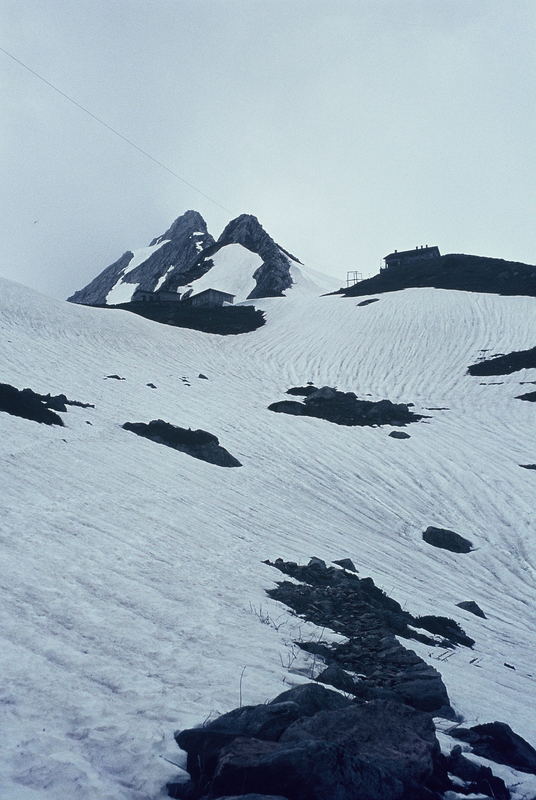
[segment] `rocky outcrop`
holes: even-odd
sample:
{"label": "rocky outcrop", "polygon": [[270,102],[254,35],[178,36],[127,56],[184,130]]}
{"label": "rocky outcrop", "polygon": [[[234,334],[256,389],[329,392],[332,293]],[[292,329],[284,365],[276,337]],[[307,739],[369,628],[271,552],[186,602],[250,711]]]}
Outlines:
{"label": "rocky outcrop", "polygon": [[90,305],[105,305],[110,290],[120,281],[132,285],[132,294],[137,287],[144,291],[154,291],[156,287],[167,290],[174,290],[201,276],[207,269],[199,262],[201,251],[214,244],[214,239],[208,231],[204,219],[198,212],[191,210],[177,218],[165,233],[150,242],[148,256],[129,271],[129,267],[135,257],[134,251],[128,251],[117,261],[108,267],[84,288],[76,292],[68,299],[72,302]]}
{"label": "rocky outcrop", "polygon": [[142,437],[188,454],[195,458],[224,467],[238,467],[243,465],[221,446],[217,437],[211,433],[201,430],[184,429],[161,420],[152,420],[149,424],[127,422],[121,427]]}
{"label": "rocky outcrop", "polygon": [[[341,425],[353,426],[394,425],[403,425],[423,419],[422,415],[415,414],[409,410],[409,405],[403,403],[395,404],[388,400],[374,401],[359,400],[354,392],[342,392],[327,386],[318,389],[312,386],[290,388],[286,393],[304,396],[304,402],[290,401],[282,401],[271,404],[268,409],[276,412],[299,416],[306,416],[320,418]],[[407,434],[402,437],[407,439]]]}

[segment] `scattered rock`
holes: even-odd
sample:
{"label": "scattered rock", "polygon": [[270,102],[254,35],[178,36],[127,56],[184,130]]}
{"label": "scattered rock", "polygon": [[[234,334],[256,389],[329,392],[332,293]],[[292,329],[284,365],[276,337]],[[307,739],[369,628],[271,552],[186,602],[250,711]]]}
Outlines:
{"label": "scattered rock", "polygon": [[116,374],[112,374],[112,375],[105,376],[104,380],[105,379],[113,379],[121,381],[125,381],[126,379]]}
{"label": "scattered rock", "polygon": [[344,569],[352,572],[357,573],[358,571],[354,564],[352,560],[348,558],[338,560],[334,560],[332,563],[336,564]]}
{"label": "scattered rock", "polygon": [[153,389],[157,389],[157,386],[152,383],[147,383],[146,386]]}
{"label": "scattered rock", "polygon": [[462,728],[454,728],[450,731],[450,735],[467,743],[471,746],[474,753],[497,763],[504,764],[520,771],[536,774],[536,749],[516,733],[504,722],[495,721],[466,729]]}
{"label": "scattered rock", "polygon": [[473,547],[472,542],[454,531],[430,526],[426,530],[422,535],[424,541],[436,547],[448,550],[452,552],[461,553],[468,553],[472,551]]}
{"label": "scattered rock", "polygon": [[390,437],[398,439],[406,439],[410,438],[410,435],[404,432],[400,431],[393,431],[389,433]]}
{"label": "scattered rock", "polygon": [[506,662],[505,661],[503,665],[508,668],[515,671],[516,668],[512,665]]}
{"label": "scattered rock", "polygon": [[409,410],[410,404],[395,404],[388,400],[383,400],[376,402],[358,399],[354,392],[341,392],[332,387],[325,386],[318,389],[313,386],[309,387],[294,387],[288,390],[286,394],[297,394],[305,396],[303,403],[292,401],[282,401],[271,404],[268,408],[274,412],[314,417],[323,419],[340,425],[355,426],[367,426],[388,424],[400,426],[423,419],[422,415],[415,414]]}
{"label": "scattered rock", "polygon": [[[419,625],[418,620],[378,588],[370,578],[360,579],[357,575],[334,567],[302,566],[277,559],[272,565],[302,583],[279,582],[277,587],[267,592],[270,597],[286,604],[297,614],[321,627],[327,627],[346,637],[345,642],[330,644],[317,641],[299,643],[301,649],[320,656],[328,668],[334,666],[347,673],[360,675],[361,679],[353,684],[345,683],[345,691],[363,700],[382,699],[395,699],[406,703],[420,710],[430,711],[449,718],[454,718],[446,690],[439,673],[413,652],[404,648],[396,636],[420,640],[430,646],[452,647],[461,640],[472,642],[454,621],[448,621],[448,630],[455,640],[445,639],[438,641],[414,629]],[[328,672],[327,677],[333,677],[334,673]]]}
{"label": "scattered rock", "polygon": [[455,605],[481,618],[485,619],[487,618],[485,614],[475,601],[463,601]]}
{"label": "scattered rock", "polygon": [[122,427],[140,436],[188,454],[194,457],[222,467],[238,467],[243,465],[221,446],[217,437],[211,433],[201,430],[184,429],[161,420],[153,420],[147,424],[126,422]]}

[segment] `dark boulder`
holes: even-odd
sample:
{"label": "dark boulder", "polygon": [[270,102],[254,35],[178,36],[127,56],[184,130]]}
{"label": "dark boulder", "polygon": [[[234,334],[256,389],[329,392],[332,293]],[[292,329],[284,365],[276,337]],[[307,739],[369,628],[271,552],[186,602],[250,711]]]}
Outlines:
{"label": "dark boulder", "polygon": [[430,526],[426,530],[422,535],[424,541],[436,547],[458,553],[469,553],[473,548],[472,542],[454,531]]}
{"label": "dark boulder", "polygon": [[330,685],[341,691],[352,693],[355,691],[355,681],[351,674],[336,665],[331,665],[318,675],[316,679],[319,683]]}
{"label": "dark boulder", "polygon": [[475,601],[463,601],[456,604],[459,607],[481,618],[487,619],[485,614]]}
{"label": "dark boulder", "polygon": [[495,721],[472,727],[468,729],[460,728],[451,729],[451,735],[469,744],[475,753],[492,761],[507,765],[521,771],[536,774],[536,749],[515,732],[504,722]]}

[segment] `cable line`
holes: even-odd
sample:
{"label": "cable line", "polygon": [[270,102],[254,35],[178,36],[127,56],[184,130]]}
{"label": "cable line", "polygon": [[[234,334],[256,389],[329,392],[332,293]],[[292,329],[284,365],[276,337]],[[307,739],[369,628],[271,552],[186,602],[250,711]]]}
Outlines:
{"label": "cable line", "polygon": [[40,74],[11,53],[0,46],[0,51],[6,55],[78,108],[84,112],[94,120],[166,171],[184,184],[198,193],[206,199],[228,213],[234,213],[175,172],[169,167],[106,122],[59,88]]}

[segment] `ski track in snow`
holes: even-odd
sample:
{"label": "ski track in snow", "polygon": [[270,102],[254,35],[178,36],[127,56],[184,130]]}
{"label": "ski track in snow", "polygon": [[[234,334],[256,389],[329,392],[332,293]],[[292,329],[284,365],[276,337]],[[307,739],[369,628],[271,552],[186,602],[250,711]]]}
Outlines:
{"label": "ski track in snow", "polygon": [[[241,670],[243,703],[259,703],[306,678],[283,667],[292,640],[315,629],[263,594],[281,575],[260,562],[264,559],[352,558],[360,570],[414,614],[440,614],[456,618],[476,641],[475,650],[459,647],[443,664],[427,646],[407,644],[442,672],[454,707],[471,723],[502,719],[534,744],[536,739],[531,704],[536,684],[534,657],[536,550],[534,543],[535,475],[517,465],[535,461],[534,405],[516,400],[520,381],[536,379],[535,369],[501,377],[502,385],[479,385],[484,379],[465,374],[486,347],[492,354],[535,346],[536,300],[416,288],[380,296],[380,302],[359,309],[353,299],[313,296],[298,286],[288,297],[255,302],[266,311],[267,324],[251,334],[223,337],[163,326],[125,312],[93,309],[56,301],[2,280],[0,381],[95,404],[95,409],[70,408],[63,416],[66,428],[49,427],[1,413],[2,523],[1,671],[0,796],[6,800],[55,800],[62,795],[88,800],[147,800],[164,796],[162,785],[177,772],[164,758],[182,762],[171,733],[238,706]],[[315,419],[291,417],[266,410],[290,387],[307,381],[414,405],[431,419],[406,427],[412,438],[401,442],[388,437],[389,428],[346,428]],[[227,471],[124,432],[122,422],[156,419],[212,432],[245,466]],[[446,552],[423,543],[421,533],[429,524],[451,528],[470,538],[477,549],[468,556]],[[479,619],[454,604],[475,599],[489,618]],[[260,624],[260,607],[278,625]],[[125,381],[102,380],[112,372],[126,377]]]}

